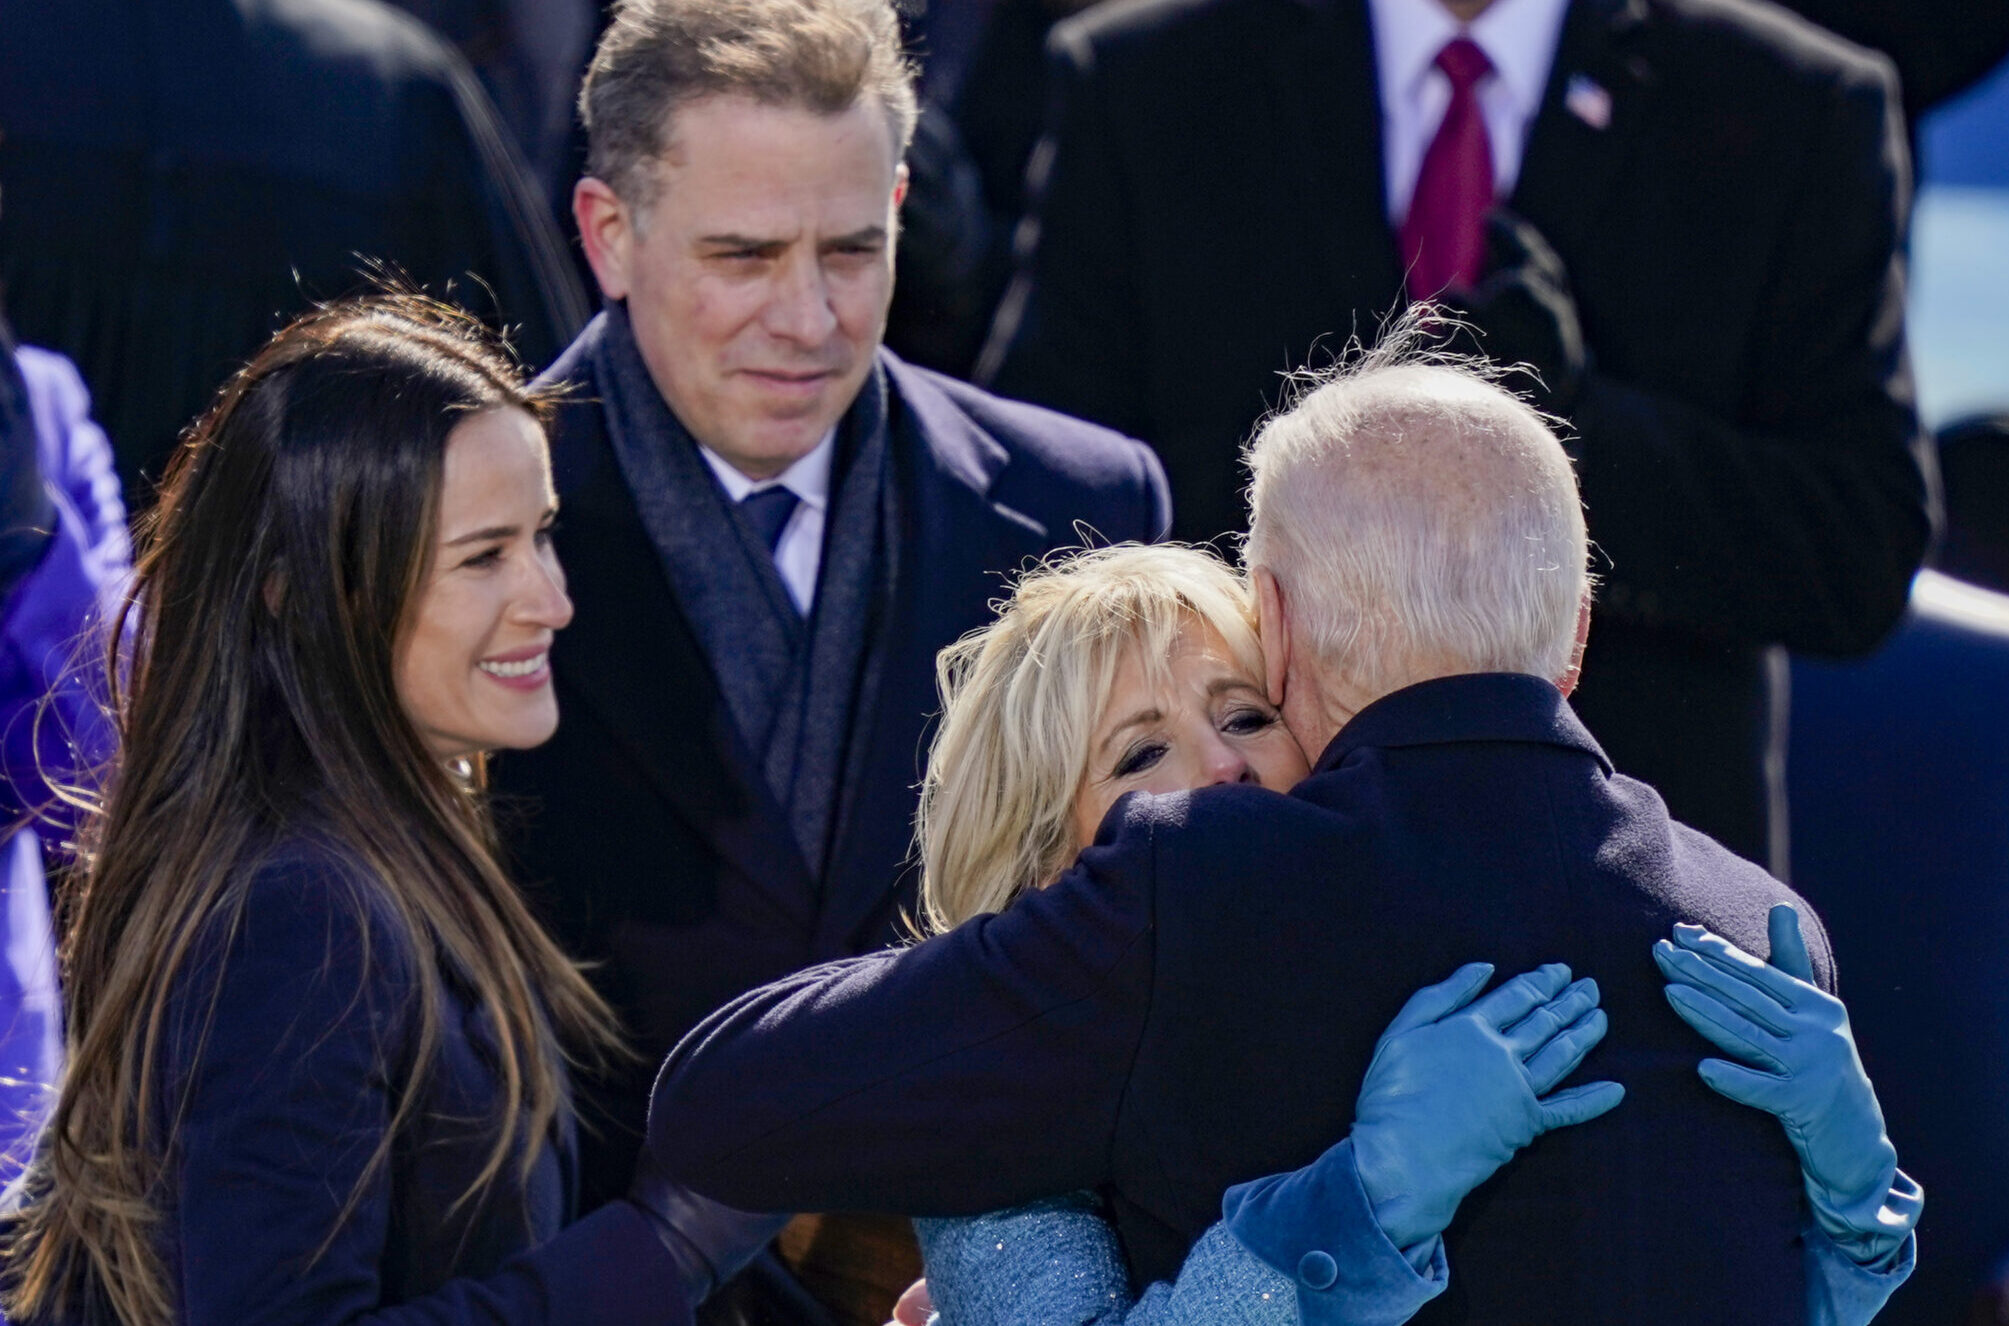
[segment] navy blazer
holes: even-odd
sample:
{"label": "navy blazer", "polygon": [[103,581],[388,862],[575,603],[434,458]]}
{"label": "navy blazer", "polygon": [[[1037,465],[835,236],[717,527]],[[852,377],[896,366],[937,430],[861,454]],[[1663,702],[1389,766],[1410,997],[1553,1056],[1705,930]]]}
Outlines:
{"label": "navy blazer", "polygon": [[1104,429],[992,396],[880,353],[890,386],[891,463],[902,521],[897,581],[874,607],[886,658],[877,695],[860,698],[828,866],[819,887],[799,857],[784,813],[731,720],[702,647],[677,602],[605,435],[590,351],[605,322],[598,318],[544,378],[581,384],[554,429],[553,460],[562,509],[557,543],[577,612],[551,652],[562,719],[555,739],[535,751],[505,753],[493,766],[502,817],[519,856],[519,876],[539,898],[556,933],[576,956],[599,963],[595,973],[645,1057],[624,1079],[592,1085],[585,1170],[587,1200],[625,1190],[656,1062],[700,1019],[733,996],[817,961],[866,951],[892,941],[915,896],[908,855],[929,720],[938,708],[933,671],[937,651],[986,621],[1010,574],[1051,550],[1084,541],[1153,540],[1170,524],[1164,474],[1148,448]]}
{"label": "navy blazer", "polygon": [[[179,1321],[186,1326],[254,1326],[302,1323],[523,1326],[689,1322],[679,1279],[660,1241],[634,1206],[612,1205],[569,1227],[573,1158],[570,1118],[563,1119],[527,1177],[513,1159],[478,1203],[458,1202],[489,1156],[499,1083],[492,1043],[473,1007],[449,986],[443,1038],[426,1072],[415,1065],[414,982],[382,900],[349,861],[305,845],[281,849],[250,883],[241,925],[227,934],[213,924],[174,986],[158,1118],[177,1121],[168,1158],[161,1235]],[[343,1209],[389,1126],[397,1102],[414,1092],[417,1108],[350,1212]]]}
{"label": "navy blazer", "polygon": [[[679,1144],[680,1179],[733,1205],[773,1209],[880,1208],[936,1215],[994,1208],[1084,1186],[1105,1186],[1136,1275],[1163,1279],[1218,1212],[1226,1185],[1306,1164],[1345,1132],[1377,1036],[1412,991],[1472,960],[1492,961],[1503,976],[1558,959],[1600,982],[1612,1030],[1577,1078],[1614,1078],[1629,1094],[1610,1116],[1541,1138],[1465,1201],[1447,1236],[1452,1284],[1418,1322],[1792,1322],[1804,1319],[1799,1168],[1776,1120],[1713,1095],[1694,1072],[1707,1047],[1667,1007],[1649,949],[1678,919],[1700,922],[1762,955],[1770,905],[1798,899],[1779,882],[1669,817],[1651,788],[1616,774],[1552,685],[1523,675],[1440,678],[1386,697],[1355,717],[1291,796],[1234,786],[1121,802],[1073,870],[1052,887],[922,946],[814,970],[750,995],[694,1032],[667,1065],[656,1105]],[[1805,929],[1819,982],[1834,983],[1827,935],[1809,914]]]}

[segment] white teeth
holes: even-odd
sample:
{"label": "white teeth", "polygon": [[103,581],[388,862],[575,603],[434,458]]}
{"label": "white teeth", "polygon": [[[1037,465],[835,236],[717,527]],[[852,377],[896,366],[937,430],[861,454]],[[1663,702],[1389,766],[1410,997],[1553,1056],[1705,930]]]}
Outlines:
{"label": "white teeth", "polygon": [[527,676],[542,670],[547,665],[548,653],[540,653],[532,657],[516,662],[503,662],[486,660],[480,661],[477,665],[480,669],[494,676],[506,678],[515,678]]}

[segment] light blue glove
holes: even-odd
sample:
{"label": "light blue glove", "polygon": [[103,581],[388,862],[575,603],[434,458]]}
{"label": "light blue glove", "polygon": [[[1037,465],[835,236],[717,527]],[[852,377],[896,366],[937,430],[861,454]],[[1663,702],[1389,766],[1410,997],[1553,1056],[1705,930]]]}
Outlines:
{"label": "light blue glove", "polygon": [[1698,1068],[1702,1079],[1720,1095],[1778,1116],[1801,1163],[1806,1190],[1818,1227],[1857,1263],[1868,1267],[1896,1258],[1915,1223],[1923,1199],[1915,1184],[1900,1174],[1871,1083],[1859,1059],[1843,1002],[1816,987],[1794,908],[1781,903],[1768,917],[1772,961],[1769,965],[1700,926],[1676,925],[1673,942],[1657,941],[1653,956],[1669,982],[1665,995],[1679,1016],[1713,1044],[1744,1062],[1705,1058]]}
{"label": "light blue glove", "polygon": [[1382,1035],[1364,1079],[1349,1140],[1362,1187],[1383,1232],[1400,1249],[1422,1246],[1447,1228],[1461,1200],[1538,1134],[1594,1119],[1616,1106],[1625,1094],[1618,1083],[1598,1082],[1549,1094],[1602,1038],[1608,1025],[1594,980],[1570,981],[1570,968],[1554,963],[1515,977],[1473,1002],[1493,973],[1492,965],[1475,962],[1413,996]]}

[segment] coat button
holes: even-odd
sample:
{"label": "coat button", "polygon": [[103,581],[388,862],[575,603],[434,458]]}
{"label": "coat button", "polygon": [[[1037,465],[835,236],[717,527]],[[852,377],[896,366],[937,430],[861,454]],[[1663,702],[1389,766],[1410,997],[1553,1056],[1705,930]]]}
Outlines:
{"label": "coat button", "polygon": [[1338,1279],[1338,1269],[1334,1258],[1326,1252],[1315,1250],[1304,1255],[1298,1266],[1298,1278],[1311,1289],[1322,1291],[1330,1288]]}

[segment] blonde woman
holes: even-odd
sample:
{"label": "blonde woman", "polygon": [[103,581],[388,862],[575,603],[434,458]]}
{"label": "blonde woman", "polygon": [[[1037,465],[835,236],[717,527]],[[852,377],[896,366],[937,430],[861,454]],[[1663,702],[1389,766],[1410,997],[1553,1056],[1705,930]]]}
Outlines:
{"label": "blonde woman", "polygon": [[[1492,967],[1474,963],[1412,998],[1383,1037],[1360,1093],[1351,1135],[1304,1169],[1230,1189],[1221,1220],[1197,1243],[1176,1283],[1152,1285],[1134,1302],[1122,1257],[1092,1195],[1079,1194],[975,1218],[918,1221],[934,1303],[949,1326],[989,1322],[1400,1322],[1443,1288],[1447,1272],[1440,1235],[1462,1197],[1542,1130],[1590,1119],[1618,1104],[1622,1090],[1608,1082],[1542,1096],[1572,1071],[1606,1029],[1595,986],[1556,964],[1516,978],[1480,998]],[[1054,880],[1093,839],[1104,816],[1122,795],[1243,781],[1284,792],[1308,772],[1307,760],[1267,699],[1252,603],[1242,580],[1211,554],[1186,548],[1122,546],[1043,566],[1022,580],[994,623],[943,653],[937,669],[944,710],[923,789],[918,827],[924,924],[937,932],[1009,906],[1020,894]]]}

